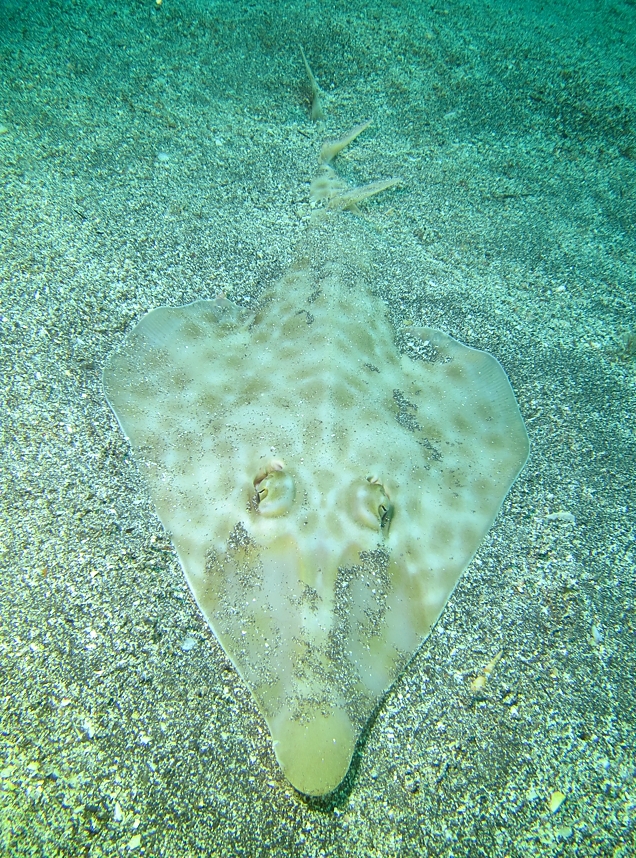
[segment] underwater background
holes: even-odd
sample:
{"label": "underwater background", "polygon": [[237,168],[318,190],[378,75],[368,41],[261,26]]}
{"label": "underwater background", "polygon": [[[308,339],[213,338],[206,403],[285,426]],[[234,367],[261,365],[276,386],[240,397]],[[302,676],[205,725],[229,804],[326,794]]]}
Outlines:
{"label": "underwater background", "polygon": [[[636,6],[632,0],[609,2],[304,2],[258,3],[127,0],[115,3],[0,0],[0,320],[2,461],[0,511],[0,852],[8,856],[515,856],[631,856],[636,854],[635,568],[636,386]],[[264,720],[189,595],[179,564],[101,389],[105,359],[147,310],[223,293],[247,307],[291,265],[311,212],[309,193],[321,144],[367,119],[374,122],[339,163],[339,172],[354,186],[378,177],[400,176],[401,187],[365,203],[359,216],[389,241],[404,262],[401,281],[381,280],[391,321],[435,326],[498,357],[508,374],[531,438],[531,457],[428,640],[383,701],[355,761],[352,782],[328,803],[315,805],[294,792],[277,766]],[[311,97],[300,44],[325,95],[325,120],[310,121]],[[474,681],[502,650],[478,694]]]}

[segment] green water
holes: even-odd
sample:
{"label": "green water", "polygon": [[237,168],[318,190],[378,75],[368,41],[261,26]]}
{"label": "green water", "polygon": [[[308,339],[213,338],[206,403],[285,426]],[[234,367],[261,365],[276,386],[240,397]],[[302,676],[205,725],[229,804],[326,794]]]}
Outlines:
{"label": "green water", "polygon": [[[0,347],[2,376],[0,505],[0,854],[10,856],[412,856],[456,858],[635,855],[634,526],[636,342],[636,6],[632,3],[336,3],[42,2],[0,2]],[[101,389],[101,372],[107,356],[148,309],[226,294],[241,307],[255,308],[265,289],[292,265],[313,210],[309,190],[321,145],[370,118],[373,124],[337,160],[338,175],[350,186],[399,176],[400,186],[361,205],[359,217],[392,249],[376,283],[397,332],[408,322],[435,327],[498,358],[509,376],[531,439],[531,457],[432,633],[369,723],[347,782],[328,803],[308,802],[292,790],[277,765],[264,721],[191,599],[180,567]],[[311,94],[300,43],[323,94],[324,120],[311,122]]]}

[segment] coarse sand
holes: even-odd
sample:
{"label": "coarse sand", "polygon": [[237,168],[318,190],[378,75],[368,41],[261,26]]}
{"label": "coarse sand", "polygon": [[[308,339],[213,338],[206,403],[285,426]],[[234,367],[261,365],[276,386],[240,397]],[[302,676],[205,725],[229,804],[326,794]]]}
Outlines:
{"label": "coarse sand", "polygon": [[[636,7],[633,0],[527,3],[484,2],[257,2],[1,0],[0,7],[0,345],[2,380],[0,510],[0,853],[13,858],[71,856],[380,856],[628,858],[636,853],[635,604],[634,487],[636,472]],[[275,762],[267,730],[251,698],[200,615],[101,388],[105,359],[146,310],[226,294],[241,306],[256,306],[263,289],[290,266],[310,216],[309,184],[317,172],[319,148],[369,118],[374,122],[337,160],[338,172],[351,186],[399,175],[401,186],[360,206],[369,228],[390,237],[391,251],[378,285],[396,330],[406,321],[436,327],[497,357],[507,371],[530,435],[531,457],[433,632],[370,722],[347,783],[329,802],[308,802],[292,790]],[[312,95],[299,43],[322,91],[323,121],[311,122]]]}

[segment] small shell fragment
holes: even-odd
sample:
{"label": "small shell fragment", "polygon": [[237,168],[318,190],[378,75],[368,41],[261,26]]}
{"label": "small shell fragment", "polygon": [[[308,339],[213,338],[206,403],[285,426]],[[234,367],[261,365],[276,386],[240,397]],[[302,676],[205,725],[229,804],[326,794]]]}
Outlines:
{"label": "small shell fragment", "polygon": [[554,790],[551,795],[548,803],[549,809],[551,813],[556,813],[559,809],[565,800],[566,796],[563,792],[559,790]]}
{"label": "small shell fragment", "polygon": [[574,524],[576,523],[576,519],[574,515],[569,512],[564,510],[560,510],[560,511],[546,515],[545,518],[546,521],[557,521]]}
{"label": "small shell fragment", "polygon": [[183,639],[180,645],[181,649],[185,652],[188,652],[195,648],[197,642],[195,638],[190,635]]}

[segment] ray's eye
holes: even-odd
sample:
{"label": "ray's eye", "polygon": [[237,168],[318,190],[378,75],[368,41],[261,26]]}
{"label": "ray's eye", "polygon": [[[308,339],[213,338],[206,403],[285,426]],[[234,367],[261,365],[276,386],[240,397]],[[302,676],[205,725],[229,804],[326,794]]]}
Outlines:
{"label": "ray's eye", "polygon": [[293,477],[285,470],[282,462],[276,460],[269,463],[265,469],[257,474],[253,481],[254,493],[251,499],[251,506],[253,510],[266,517],[278,517],[289,512],[295,498],[295,485]]}
{"label": "ray's eye", "polygon": [[385,501],[381,503],[378,508],[378,513],[380,517],[380,527],[384,536],[387,536],[390,528],[394,513],[394,506],[385,495]]}
{"label": "ray's eye", "polygon": [[391,502],[383,486],[377,478],[370,476],[365,479],[356,480],[350,488],[349,511],[355,521],[359,524],[372,530],[380,529],[382,536],[387,537],[394,513],[394,506]]}

